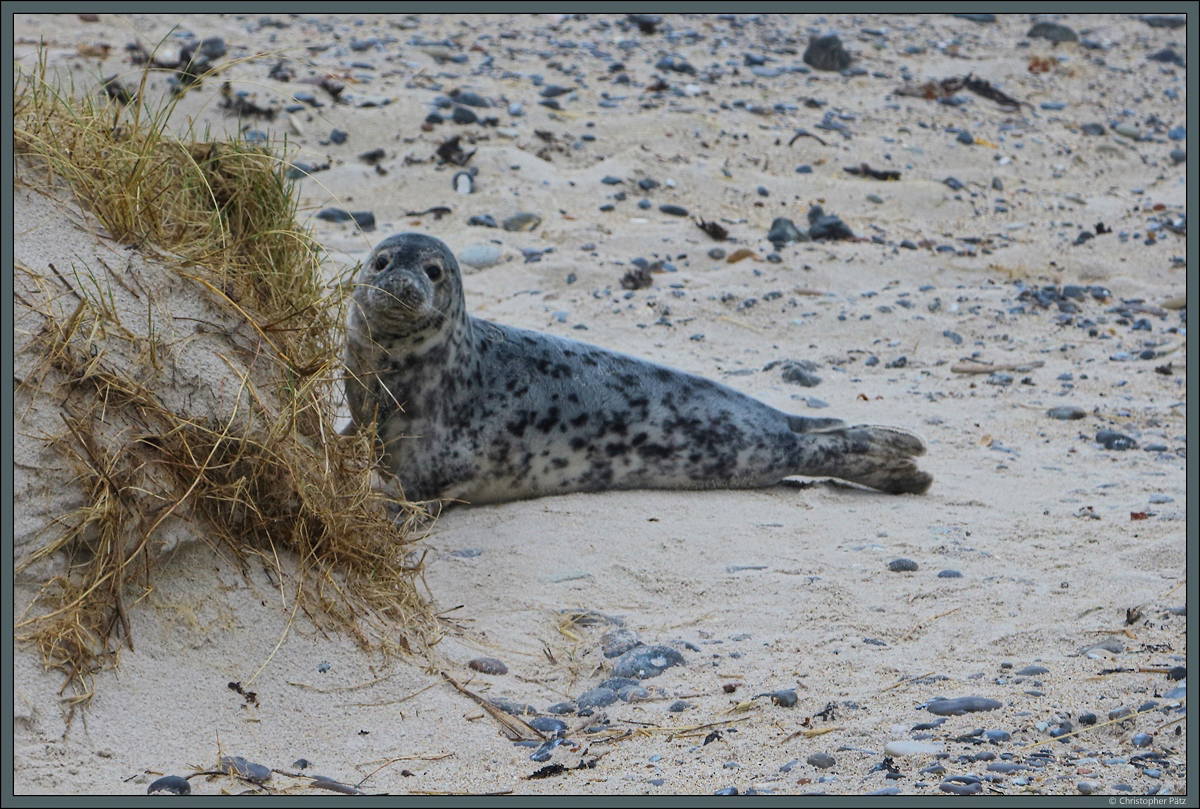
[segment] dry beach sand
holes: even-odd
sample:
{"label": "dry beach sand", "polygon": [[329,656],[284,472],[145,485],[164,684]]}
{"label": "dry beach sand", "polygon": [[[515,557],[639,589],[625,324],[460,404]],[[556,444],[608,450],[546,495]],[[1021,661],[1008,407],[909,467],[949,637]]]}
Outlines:
{"label": "dry beach sand", "polygon": [[[1185,659],[1186,268],[1184,228],[1186,71],[1161,51],[1185,55],[1186,29],[1153,25],[1133,15],[1062,16],[1077,42],[1028,36],[1035,16],[1002,16],[991,22],[938,16],[669,16],[643,30],[621,16],[250,16],[17,16],[16,59],[33,61],[38,40],[81,89],[117,73],[137,84],[125,43],[178,49],[185,36],[224,39],[226,72],[184,95],[172,124],[280,139],[279,150],[313,172],[299,183],[303,211],[334,264],[356,264],[388,233],[419,230],[482,258],[463,272],[473,315],[576,338],[708,376],[791,412],[910,427],[928,440],[929,494],[895,497],[821,480],[754,491],[599,493],[446,511],[427,536],[423,585],[444,622],[434,659],[391,662],[298,618],[262,570],[243,575],[207,545],[183,537],[129,617],[136,646],[97,679],[93,702],[68,725],[58,698],[60,674],[43,672],[36,649],[17,646],[14,676],[16,793],[143,793],[156,778],[212,768],[222,753],[288,772],[320,773],[372,793],[800,793],[1185,794],[1188,786],[1181,672]],[[589,716],[563,715],[569,740],[538,761],[438,670],[480,695],[545,709],[591,690],[612,673],[600,637],[620,625],[646,644],[671,646],[685,661]],[[88,219],[26,192],[15,204],[16,258],[33,269],[126,251],[78,226]],[[17,553],[44,524],[69,479],[40,463],[37,439],[17,430]],[[856,238],[771,244],[766,235],[778,216],[807,231],[812,205],[843,221]],[[853,59],[848,72],[809,69],[802,58],[811,36],[836,31]],[[278,111],[272,120],[230,117],[220,105],[222,79],[248,102]],[[936,697],[996,700],[993,709],[940,718],[926,708]],[[971,75],[1022,103],[1016,107],[960,83],[897,94],[898,88]],[[530,231],[470,225],[469,218],[522,213],[541,218]],[[192,778],[193,795],[260,789],[229,777]],[[373,231],[315,217],[325,208],[373,213]],[[261,789],[328,794],[276,772]],[[440,165],[435,152],[454,135],[468,160]],[[504,661],[505,675],[468,669],[481,655]],[[453,174],[474,168],[474,194],[455,193]],[[638,290],[621,285],[640,259],[651,270]],[[18,614],[38,584],[27,576],[15,585]],[[811,361],[816,387],[795,383],[804,367],[775,361]],[[700,219],[728,230],[725,242],[696,227]],[[1078,407],[1080,419],[1050,418],[1052,407]],[[150,89],[165,94],[169,71],[157,71]],[[252,682],[256,705],[228,688]],[[564,626],[567,610],[596,615]],[[899,179],[863,177],[863,165]]]}

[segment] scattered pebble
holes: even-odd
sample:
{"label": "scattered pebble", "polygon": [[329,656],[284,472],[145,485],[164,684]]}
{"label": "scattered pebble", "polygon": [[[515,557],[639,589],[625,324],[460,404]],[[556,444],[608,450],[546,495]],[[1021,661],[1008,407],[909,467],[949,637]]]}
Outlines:
{"label": "scattered pebble", "polygon": [[887,568],[894,572],[912,572],[918,570],[918,564],[913,560],[905,558],[898,558],[888,563]]}
{"label": "scattered pebble", "polygon": [[790,219],[779,217],[774,220],[767,235],[767,240],[778,246],[786,243],[808,241],[808,236],[800,231]]}
{"label": "scattered pebble", "polygon": [[1095,440],[1102,445],[1108,450],[1122,451],[1130,449],[1135,449],[1139,446],[1133,438],[1111,430],[1101,430],[1097,432]]}
{"label": "scattered pebble", "polygon": [[805,63],[819,70],[828,71],[840,71],[849,67],[851,60],[850,54],[844,48],[839,37],[835,34],[830,34],[811,39],[804,53],[802,58]]}
{"label": "scattered pebble", "polygon": [[147,795],[191,795],[190,783],[184,778],[179,776],[169,775],[157,779],[150,784],[147,790]]}
{"label": "scattered pebble", "polygon": [[270,768],[250,761],[240,756],[228,756],[222,755],[219,760],[218,769],[223,772],[239,776],[255,782],[264,782],[270,779],[272,774]]}
{"label": "scattered pebble", "polygon": [[562,720],[551,717],[532,717],[525,720],[528,725],[538,731],[552,738],[561,737],[568,731],[568,725]]}
{"label": "scattered pebble", "polygon": [[938,699],[927,703],[926,708],[930,713],[943,716],[957,716],[972,712],[989,711],[1002,707],[1002,703],[997,700],[972,696],[949,699]]}
{"label": "scattered pebble", "polygon": [[478,269],[486,268],[497,263],[501,257],[501,252],[499,248],[493,245],[470,245],[460,250],[457,255],[459,263]]}
{"label": "scattered pebble", "polygon": [[686,663],[679,651],[667,646],[655,645],[653,646],[639,646],[627,652],[617,659],[612,668],[613,675],[645,679],[658,676],[668,668]]}
{"label": "scattered pebble", "polygon": [[972,795],[982,793],[982,782],[964,783],[959,783],[947,781],[943,781],[939,786],[939,790],[950,794],[961,795]]}
{"label": "scattered pebble", "polygon": [[821,752],[817,752],[808,756],[806,763],[818,769],[827,769],[833,767],[836,763],[835,757],[827,753]]}
{"label": "scattered pebble", "polygon": [[1084,418],[1088,414],[1083,409],[1071,406],[1057,406],[1047,410],[1047,415],[1053,419],[1064,420],[1075,420]]}
{"label": "scattered pebble", "polygon": [[1026,36],[1033,38],[1043,38],[1052,42],[1078,42],[1078,36],[1074,30],[1062,24],[1049,21],[1040,21],[1031,27]]}
{"label": "scattered pebble", "polygon": [[769,697],[774,705],[782,707],[792,707],[797,703],[798,699],[797,692],[793,689],[781,689],[772,692],[768,692],[756,695],[756,698],[763,697]]}
{"label": "scattered pebble", "polygon": [[579,709],[603,707],[613,704],[618,700],[618,696],[616,692],[609,688],[595,688],[581,694],[575,701]]}
{"label": "scattered pebble", "polygon": [[542,221],[541,217],[533,213],[523,212],[511,216],[503,220],[502,226],[505,231],[516,232],[531,231],[539,225]]}
{"label": "scattered pebble", "polygon": [[606,632],[601,636],[600,641],[603,654],[606,658],[617,657],[639,646],[641,642],[636,633],[631,630],[623,628],[617,628]]}
{"label": "scattered pebble", "polygon": [[470,669],[486,674],[495,675],[503,675],[508,673],[508,668],[506,664],[496,658],[486,657],[480,657],[472,660],[468,663]]}

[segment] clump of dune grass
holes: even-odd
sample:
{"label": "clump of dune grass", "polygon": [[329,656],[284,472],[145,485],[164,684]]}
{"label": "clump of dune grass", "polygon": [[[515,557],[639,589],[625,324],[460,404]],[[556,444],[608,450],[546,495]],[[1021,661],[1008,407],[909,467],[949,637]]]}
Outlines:
{"label": "clump of dune grass", "polygon": [[[174,405],[176,345],[155,331],[151,301],[137,324],[116,302],[130,283],[105,265],[54,277],[17,264],[27,292],[15,301],[41,323],[26,347],[29,358],[16,381],[25,401],[55,402],[62,425],[51,442],[71,464],[84,505],[52,521],[17,570],[51,559],[66,560],[18,622],[19,636],[38,645],[46,664],[66,674],[64,693],[73,706],[91,699],[94,673],[115,658],[122,643],[132,646],[127,612],[152,588],[166,524],[183,519],[245,563],[253,557],[275,572],[291,615],[302,612],[319,625],[349,630],[363,645],[394,652],[429,642],[437,629],[415,587],[422,566],[411,542],[422,512],[403,500],[386,501],[371,485],[373,450],[369,436],[339,436],[333,427],[340,383],[341,327],[349,284],[327,285],[320,274],[320,249],[295,223],[296,201],[283,161],[251,143],[171,137],[166,129],[173,104],[147,102],[147,71],[126,104],[102,92],[80,94],[54,83],[43,55],[32,70],[17,67],[14,90],[16,182],[52,196],[67,194],[116,241],[158,260],[223,316],[229,351],[218,354],[233,383],[224,407],[198,413]],[[300,572],[288,580],[279,564],[281,553],[294,554]]]}

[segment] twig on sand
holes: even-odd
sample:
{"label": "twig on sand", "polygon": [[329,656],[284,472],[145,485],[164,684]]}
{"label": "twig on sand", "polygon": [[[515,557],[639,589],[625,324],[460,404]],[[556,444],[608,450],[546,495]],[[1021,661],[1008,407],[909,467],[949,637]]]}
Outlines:
{"label": "twig on sand", "polygon": [[962,608],[959,606],[938,614],[919,622],[910,629],[900,640],[906,640],[921,627],[933,621],[951,614]]}
{"label": "twig on sand", "polygon": [[885,692],[904,684],[931,676],[936,673],[932,671],[921,675],[904,678],[897,682],[881,689],[881,692]]}
{"label": "twig on sand", "polygon": [[526,740],[534,738],[546,739],[545,735],[520,719],[508,715],[494,706],[489,700],[467,689],[444,672],[440,672],[441,676],[459,691],[474,700],[500,723],[508,737],[514,741]]}
{"label": "twig on sand", "polygon": [[972,360],[955,363],[950,370],[955,373],[969,374],[992,373],[996,371],[1009,371],[1022,372],[1045,366],[1045,362],[1040,360],[1023,363],[1012,363],[990,364]]}

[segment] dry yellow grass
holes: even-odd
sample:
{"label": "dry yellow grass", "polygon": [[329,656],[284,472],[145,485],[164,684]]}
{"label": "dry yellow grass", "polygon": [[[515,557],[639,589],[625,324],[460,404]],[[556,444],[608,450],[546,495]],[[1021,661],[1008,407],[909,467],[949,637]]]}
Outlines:
{"label": "dry yellow grass", "polygon": [[[43,58],[33,70],[17,69],[14,94],[17,183],[50,196],[68,194],[115,240],[164,265],[225,319],[225,350],[216,352],[238,388],[224,411],[182,412],[171,404],[177,351],[151,321],[152,301],[136,327],[115,300],[128,283],[106,266],[55,278],[18,264],[26,292],[15,301],[42,325],[30,337],[17,387],[22,401],[59,406],[62,428],[51,442],[69,460],[86,505],[47,524],[38,548],[18,563],[18,572],[38,560],[65,560],[17,625],[22,638],[38,644],[47,664],[66,673],[65,693],[72,706],[91,698],[94,673],[128,643],[131,602],[151,591],[166,521],[190,520],[197,534],[228,548],[243,562],[254,556],[277,574],[288,612],[352,632],[362,643],[393,651],[428,642],[436,628],[414,586],[421,567],[410,543],[421,512],[410,503],[387,501],[371,487],[372,448],[369,437],[340,437],[334,430],[346,284],[330,289],[321,277],[319,248],[294,222],[296,202],[282,162],[264,146],[168,136],[169,100],[156,109],[144,98],[146,74],[128,104],[56,85]],[[285,587],[279,556],[294,553],[300,573]],[[56,304],[64,284],[73,308]]]}

